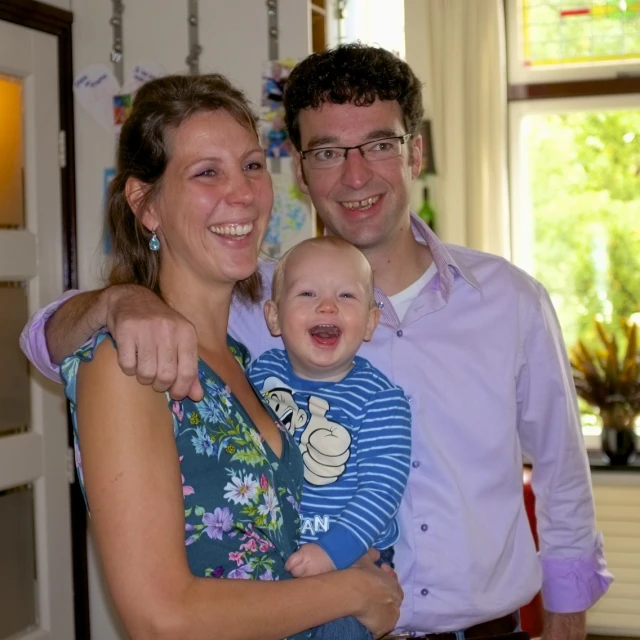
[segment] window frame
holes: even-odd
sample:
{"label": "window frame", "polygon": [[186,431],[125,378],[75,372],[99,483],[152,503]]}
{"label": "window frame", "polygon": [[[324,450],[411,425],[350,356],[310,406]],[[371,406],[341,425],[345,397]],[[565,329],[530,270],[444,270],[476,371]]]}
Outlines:
{"label": "window frame", "polygon": [[[638,92],[614,95],[584,96],[538,100],[523,100],[513,101],[508,104],[508,118],[509,158],[508,166],[510,223],[511,234],[510,239],[511,261],[528,273],[533,273],[533,245],[531,241],[533,229],[533,218],[530,202],[529,186],[526,179],[527,171],[527,155],[524,151],[525,138],[522,134],[522,124],[525,118],[531,115],[550,113],[564,113],[594,111],[640,109],[640,87]],[[598,427],[583,425],[582,429],[586,448],[590,451],[601,451],[600,431]],[[640,437],[640,429],[636,428],[636,432]]]}
{"label": "window frame", "polygon": [[[533,266],[533,245],[531,241],[533,228],[533,218],[530,203],[529,185],[526,179],[527,160],[522,133],[522,124],[526,116],[547,113],[565,113],[581,111],[640,109],[640,60],[607,62],[599,62],[542,68],[524,67],[520,62],[519,42],[520,12],[520,0],[504,0],[505,18],[505,37],[507,49],[507,75],[508,161],[510,244],[511,261],[529,273]],[[601,451],[600,428],[582,425],[586,448],[591,451]],[[635,430],[640,436],[640,429]]]}
{"label": "window frame", "polygon": [[509,179],[509,199],[511,223],[511,260],[518,266],[530,273],[533,266],[532,251],[524,245],[531,245],[530,239],[533,226],[528,184],[525,179],[527,168],[527,160],[522,133],[522,124],[527,116],[542,114],[558,114],[612,110],[640,110],[640,86],[636,93],[563,97],[540,100],[514,100],[508,103]]}

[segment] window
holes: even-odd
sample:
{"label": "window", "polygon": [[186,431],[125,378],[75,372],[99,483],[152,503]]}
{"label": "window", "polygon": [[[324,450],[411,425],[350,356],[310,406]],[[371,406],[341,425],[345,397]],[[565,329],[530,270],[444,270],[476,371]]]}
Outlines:
{"label": "window", "polygon": [[590,63],[627,60],[640,57],[640,2],[628,1],[568,0],[551,2],[544,0],[522,0],[521,13],[521,44],[524,64],[530,66]]}
{"label": "window", "polygon": [[507,16],[509,66],[509,78],[511,84],[547,82],[601,78],[631,77],[640,75],[640,0],[505,0]]}
{"label": "window", "polygon": [[[618,2],[508,0],[511,11],[516,3],[521,13],[518,22],[507,16],[509,51],[514,51],[513,40],[528,44],[529,59],[523,54],[515,65],[510,59],[510,68],[521,66],[510,78],[510,177],[513,261],[546,285],[554,303],[568,348],[579,339],[591,346],[596,342],[594,319],[601,319],[616,330],[622,318],[640,318],[640,78],[612,76],[611,68],[620,73],[631,58],[620,52],[623,40],[607,36],[615,31],[614,8],[623,6]],[[557,81],[513,86],[525,76],[522,71],[537,65],[558,71]],[[586,441],[590,448],[599,448],[599,423],[591,408],[581,404]],[[640,4],[626,3],[636,13],[621,23],[623,35],[632,24],[635,46],[639,45]],[[608,77],[584,80],[584,74],[603,64],[609,66]],[[587,16],[569,28],[562,21],[561,11],[573,11],[571,17]],[[569,36],[581,33],[580,61]],[[544,41],[557,45],[554,55]],[[600,14],[577,13],[584,8]],[[640,47],[636,48],[635,61],[640,61]]]}
{"label": "window", "polygon": [[404,18],[404,0],[331,0],[327,2],[332,7],[329,17],[329,47],[340,43],[360,41],[365,44],[382,47],[391,51],[403,59],[405,55]]}

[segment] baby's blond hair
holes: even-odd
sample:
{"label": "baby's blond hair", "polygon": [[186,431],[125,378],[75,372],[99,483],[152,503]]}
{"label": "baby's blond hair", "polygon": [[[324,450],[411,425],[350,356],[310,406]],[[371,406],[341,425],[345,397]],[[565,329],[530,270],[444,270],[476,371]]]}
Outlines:
{"label": "baby's blond hair", "polygon": [[[273,276],[271,298],[277,305],[284,286],[286,266],[292,255],[306,248],[330,245],[339,249],[354,250],[364,255],[358,248],[339,237],[335,236],[321,236],[307,239],[299,243],[287,251],[279,260],[275,268]],[[371,306],[375,306],[373,270],[370,268],[369,296]]]}

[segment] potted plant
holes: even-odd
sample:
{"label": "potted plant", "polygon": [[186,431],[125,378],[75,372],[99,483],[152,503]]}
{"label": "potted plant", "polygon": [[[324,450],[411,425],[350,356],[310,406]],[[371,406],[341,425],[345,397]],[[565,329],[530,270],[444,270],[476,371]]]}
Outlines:
{"label": "potted plant", "polygon": [[636,445],[634,427],[637,417],[640,413],[640,352],[637,339],[637,325],[630,321],[624,321],[622,325],[625,346],[620,349],[615,335],[596,319],[595,326],[602,348],[589,348],[580,339],[570,351],[569,355],[577,394],[592,406],[598,409],[602,424],[602,441],[603,451],[613,465],[627,464],[636,453]]}

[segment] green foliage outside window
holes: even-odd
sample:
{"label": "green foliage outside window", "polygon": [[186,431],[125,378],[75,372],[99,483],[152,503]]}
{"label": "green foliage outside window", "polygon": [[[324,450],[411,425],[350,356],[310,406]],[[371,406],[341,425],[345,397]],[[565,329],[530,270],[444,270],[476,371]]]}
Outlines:
{"label": "green foliage outside window", "polygon": [[623,334],[619,321],[640,312],[640,111],[608,111],[595,113],[558,114],[530,116],[527,120],[527,139],[532,211],[534,219],[534,274],[549,290],[558,314],[567,344],[572,345],[580,338],[589,347],[598,345],[593,319],[600,318],[621,338]]}

